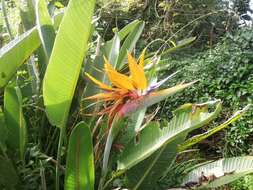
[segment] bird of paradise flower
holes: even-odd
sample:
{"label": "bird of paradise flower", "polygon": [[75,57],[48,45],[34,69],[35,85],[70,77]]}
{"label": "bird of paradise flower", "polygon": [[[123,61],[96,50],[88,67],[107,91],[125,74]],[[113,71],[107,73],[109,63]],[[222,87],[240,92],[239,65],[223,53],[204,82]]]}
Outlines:
{"label": "bird of paradise flower", "polygon": [[138,60],[138,63],[135,59],[129,52],[128,55],[128,64],[130,76],[117,72],[105,57],[104,60],[104,66],[105,72],[109,79],[112,85],[110,86],[104,83],[99,81],[88,73],[85,73],[88,78],[97,85],[101,89],[105,91],[103,93],[99,93],[89,97],[85,98],[86,99],[101,101],[107,103],[108,106],[98,114],[108,114],[109,118],[109,125],[111,124],[115,116],[116,115],[121,118],[134,112],[154,104],[161,101],[167,97],[193,84],[195,82],[187,83],[182,83],[172,87],[158,91],[156,91],[158,87],[165,83],[172,75],[169,76],[159,82],[154,82],[149,84],[144,71],[144,59],[145,51],[143,51]]}

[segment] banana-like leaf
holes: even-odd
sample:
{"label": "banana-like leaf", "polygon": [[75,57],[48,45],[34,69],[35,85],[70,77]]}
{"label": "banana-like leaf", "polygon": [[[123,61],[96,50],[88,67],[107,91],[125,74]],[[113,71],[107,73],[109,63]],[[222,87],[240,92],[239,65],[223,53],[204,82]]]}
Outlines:
{"label": "banana-like leaf", "polygon": [[[165,55],[171,53],[172,53],[178,50],[179,49],[189,45],[195,41],[196,39],[196,37],[189,37],[191,38],[187,38],[178,42],[179,43],[175,44],[175,46],[164,51],[159,55],[161,56]],[[157,53],[155,52],[149,54],[145,57],[147,58],[151,57]]]}
{"label": "banana-like leaf", "polygon": [[132,31],[127,37],[124,42],[120,50],[118,59],[117,64],[115,68],[118,69],[122,69],[125,60],[127,56],[127,51],[131,52],[135,46],[137,42],[141,35],[142,31],[144,27],[144,22],[141,22],[137,24]]}
{"label": "banana-like leaf", "polygon": [[250,105],[248,105],[243,109],[239,111],[238,111],[234,114],[226,121],[220,125],[204,133],[197,135],[194,136],[189,139],[183,143],[184,144],[179,145],[179,151],[182,151],[199,142],[205,139],[219,131],[225,128],[230,124],[241,118],[244,113],[249,109]]}
{"label": "banana-like leaf", "polygon": [[[18,86],[22,86],[26,85],[28,87],[26,89],[22,88],[22,92],[25,97],[28,96],[33,96],[34,94],[38,95],[41,87],[41,82],[44,76],[46,66],[48,61],[46,57],[45,52],[42,46],[40,45],[38,49],[34,52],[37,56],[38,62],[37,60],[38,65],[36,65],[35,58],[34,56],[31,56],[28,60],[26,65],[20,68],[22,69],[20,70],[24,69],[28,71],[28,73],[30,80],[30,85],[27,85],[25,81],[22,80],[22,78],[18,78]],[[27,3],[26,4],[22,3],[20,7],[20,13],[21,21],[24,27],[25,31],[27,31],[34,27],[36,24],[36,16],[35,12],[34,0],[28,0],[26,1]],[[37,37],[39,41],[40,39],[38,34]],[[38,28],[36,27],[38,31],[39,35],[39,26]],[[41,40],[40,43],[41,45]]]}
{"label": "banana-like leaf", "polygon": [[[158,123],[151,123],[144,128],[141,132],[139,136],[139,142],[135,143],[134,139],[128,144],[120,156],[117,169],[120,170],[126,170],[130,168],[151,155],[153,153],[166,144],[171,142],[181,135],[185,133],[193,130],[206,124],[215,118],[221,110],[221,106],[220,101],[214,101],[203,104],[198,104],[194,105],[190,104],[186,104],[182,106],[174,112],[174,117],[169,123],[167,127],[160,129]],[[208,109],[215,104],[215,110],[210,113]]]}
{"label": "banana-like leaf", "polygon": [[94,182],[95,178],[94,173],[94,162],[93,155],[92,136],[89,128],[84,122],[80,122],[73,130],[70,136],[68,148],[65,179],[65,190],[94,190]]}
{"label": "banana-like leaf", "polygon": [[[182,90],[187,87],[193,84],[194,83],[189,83],[187,84],[181,84],[174,87],[157,92],[151,93],[144,97],[139,100],[134,100],[127,103],[120,109],[113,121],[112,126],[110,129],[109,134],[107,138],[104,155],[103,162],[103,171],[106,171],[107,169],[108,162],[112,144],[115,138],[120,130],[119,126],[123,126],[119,124],[122,118],[126,116],[141,110],[145,109],[150,106],[161,101],[171,95]],[[138,126],[135,127],[138,128]]]}
{"label": "banana-like leaf", "polygon": [[103,160],[103,164],[102,171],[103,175],[107,175],[106,174],[108,167],[109,158],[111,150],[111,145],[112,147],[113,142],[124,125],[124,121],[126,120],[123,120],[120,118],[116,116],[113,121],[112,126],[110,128],[108,136],[106,140],[106,143],[104,151]]}
{"label": "banana-like leaf", "polygon": [[19,37],[15,39],[2,48],[1,47],[0,56],[0,87],[2,87],[6,85],[16,72],[17,70],[31,55],[40,45],[40,41],[38,31],[36,27],[35,27],[19,36]]}
{"label": "banana-like leaf", "polygon": [[32,28],[36,25],[36,19],[34,5],[34,1],[32,0],[27,0],[26,3],[20,3],[20,7],[19,8],[20,10],[20,14],[21,20],[25,30],[28,30]]}
{"label": "banana-like leaf", "polygon": [[95,0],[71,0],[66,10],[58,31],[55,42],[49,62],[43,82],[43,96],[46,109],[47,115],[51,124],[60,127],[64,126],[67,120],[69,111],[76,86],[79,76],[83,60],[88,47],[88,41],[90,34],[92,17],[95,5]]}
{"label": "banana-like leaf", "polygon": [[[136,26],[141,23],[140,22],[139,20],[134,20],[134,21],[130,23],[124,27],[118,32],[116,32],[117,35],[119,39],[119,41],[125,40],[123,39],[128,36],[136,27]],[[106,57],[109,57],[109,52],[113,50],[112,47],[113,49],[113,42],[115,39],[115,35],[114,38],[109,41],[106,42],[104,47],[106,55]],[[120,49],[116,50],[119,51],[119,50]],[[116,65],[116,64],[117,63],[113,64]]]}
{"label": "banana-like leaf", "polygon": [[185,186],[199,189],[206,188],[213,188],[221,186],[229,183],[237,179],[241,178],[241,177],[250,173],[253,173],[253,156],[243,156],[241,157],[237,157],[220,159],[220,160],[212,162],[197,168],[193,170],[189,173],[186,176],[183,181],[182,186]]}
{"label": "banana-like leaf", "polygon": [[188,133],[186,133],[176,138],[176,139],[169,143],[165,145],[150,156],[141,162],[134,166],[129,170],[126,172],[127,180],[127,187],[134,190],[139,189],[152,189],[158,185],[158,181],[171,166],[178,152],[177,149],[177,145],[181,143],[185,138],[187,134]]}
{"label": "banana-like leaf", "polygon": [[119,35],[120,40],[123,40],[128,34],[129,36],[129,32],[130,34],[132,30],[133,31],[137,25],[138,24],[142,21],[136,20],[135,20],[133,21],[124,27],[118,32],[118,37]]}
{"label": "banana-like leaf", "polygon": [[9,85],[5,87],[4,96],[4,112],[8,134],[7,143],[9,146],[15,150],[18,150],[20,154],[20,158],[23,159],[24,157],[25,146],[26,144],[27,138],[26,123],[23,115],[22,106],[22,97],[20,89],[16,86]]}
{"label": "banana-like leaf", "polygon": [[[111,42],[109,48],[108,46],[106,47],[105,45],[105,50],[109,50],[109,51],[106,55],[106,56],[108,60],[112,65],[114,67],[116,66],[119,54],[120,46],[120,39],[117,32],[116,32],[113,39],[112,40],[112,44]],[[110,43],[106,43],[107,46]]]}
{"label": "banana-like leaf", "polygon": [[182,151],[189,147],[210,136],[222,129],[226,127],[231,123],[236,121],[238,119],[248,110],[249,106],[246,106],[244,109],[237,112],[228,120],[219,126],[214,128],[207,132],[193,137],[188,140],[181,145],[187,135],[186,133],[181,137],[168,144],[159,150],[154,153],[149,157],[129,170],[127,172],[128,182],[128,186],[132,189],[146,189],[151,188],[157,186],[157,182],[162,175],[164,170],[170,166],[172,160],[174,159],[178,152]]}
{"label": "banana-like leaf", "polygon": [[36,3],[36,20],[38,27],[40,37],[42,45],[48,60],[50,57],[54,42],[55,37],[55,33],[52,20],[50,16],[47,8],[47,4],[46,0],[37,0]]}
{"label": "banana-like leaf", "polygon": [[63,11],[53,16],[53,20],[54,26],[55,31],[57,31],[59,27],[61,22],[64,15],[64,12]]}
{"label": "banana-like leaf", "polygon": [[0,184],[1,188],[3,185],[4,189],[16,189],[18,188],[17,185],[19,182],[18,176],[11,161],[7,158],[4,157],[0,155]]}

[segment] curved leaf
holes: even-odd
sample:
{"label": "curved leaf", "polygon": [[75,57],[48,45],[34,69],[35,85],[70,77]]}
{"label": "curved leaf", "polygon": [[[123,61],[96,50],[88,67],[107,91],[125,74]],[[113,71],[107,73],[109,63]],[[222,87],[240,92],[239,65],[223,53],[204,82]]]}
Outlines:
{"label": "curved leaf", "polygon": [[130,169],[126,173],[129,188],[134,190],[135,189],[152,189],[152,188],[157,186],[158,184],[158,180],[164,175],[175,159],[178,152],[177,147],[185,138],[187,135],[187,133],[184,133],[178,137],[174,140],[165,145],[150,156]]}
{"label": "curved leaf", "polygon": [[12,148],[19,151],[21,159],[25,158],[24,157],[24,154],[27,137],[26,130],[26,123],[23,115],[22,106],[22,97],[20,89],[16,87],[9,85],[10,86],[6,86],[4,93],[4,111],[6,123],[6,125],[8,132],[7,144]]}
{"label": "curved leaf", "polygon": [[241,117],[248,109],[250,105],[248,105],[243,109],[239,111],[238,111],[234,114],[226,121],[220,125],[204,133],[197,135],[194,136],[187,140],[182,144],[179,147],[179,151],[182,151],[199,142],[205,139],[219,131],[225,128],[230,124],[241,118]]}
{"label": "curved leaf", "polygon": [[139,22],[134,28],[124,41],[124,42],[120,50],[118,59],[116,67],[117,69],[121,69],[124,64],[124,62],[127,56],[127,51],[131,52],[135,46],[137,42],[141,35],[142,31],[144,27],[144,22]]}
{"label": "curved leaf", "polygon": [[55,33],[52,20],[49,14],[47,7],[47,2],[44,0],[37,0],[36,3],[36,20],[38,27],[40,37],[42,45],[48,60],[50,57],[54,42],[55,37]]}
{"label": "curved leaf", "polygon": [[57,31],[59,27],[61,22],[64,15],[64,11],[60,12],[54,15],[53,17],[54,29]]}
{"label": "curved leaf", "polygon": [[[162,56],[163,56],[167,54],[172,53],[178,50],[179,49],[189,45],[195,41],[196,39],[196,37],[189,37],[191,38],[187,38],[180,41],[175,44],[175,46],[164,51],[159,55]],[[157,53],[155,52],[149,54],[145,57],[147,58],[151,57]]]}
{"label": "curved leaf", "polygon": [[[181,135],[185,133],[193,130],[204,125],[214,119],[220,111],[221,105],[219,101],[215,101],[213,102],[208,102],[204,104],[198,104],[194,105],[190,104],[186,104],[182,106],[174,112],[174,117],[169,123],[167,127],[160,129],[158,123],[151,123],[142,130],[139,136],[140,141],[136,144],[134,140],[131,141],[119,157],[117,170],[125,170],[130,168],[135,165],[149,156],[164,145],[172,141]],[[209,112],[207,109],[214,105],[216,107],[213,112]]]}
{"label": "curved leaf", "polygon": [[94,166],[93,153],[92,138],[91,133],[89,128],[84,122],[80,122],[73,130],[70,136],[68,150],[66,167],[65,184],[65,190],[93,190],[94,188],[94,182],[95,178],[94,173]]}
{"label": "curved leaf", "polygon": [[119,35],[120,40],[122,40],[130,33],[132,32],[137,25],[137,24],[141,22],[142,21],[136,20],[133,21],[125,26],[118,32],[118,37]]}
{"label": "curved leaf", "polygon": [[0,87],[2,87],[6,85],[16,72],[18,68],[19,67],[23,64],[40,45],[40,41],[37,28],[35,27],[30,30],[24,33],[17,38],[12,41],[2,48],[1,47],[0,56]]}
{"label": "curved leaf", "polygon": [[218,187],[231,182],[247,174],[252,173],[253,173],[253,156],[244,156],[242,157],[237,157],[220,159],[220,160],[209,163],[195,169],[189,173],[187,175],[184,179],[182,185],[185,186],[192,186],[190,185],[200,188],[213,188]]}
{"label": "curved leaf", "polygon": [[91,23],[93,13],[95,5],[95,0],[71,0],[65,13],[57,34],[56,39],[43,82],[43,96],[46,109],[47,115],[51,123],[52,124],[60,127],[65,125],[74,93],[84,57],[88,47],[88,40],[90,35]]}

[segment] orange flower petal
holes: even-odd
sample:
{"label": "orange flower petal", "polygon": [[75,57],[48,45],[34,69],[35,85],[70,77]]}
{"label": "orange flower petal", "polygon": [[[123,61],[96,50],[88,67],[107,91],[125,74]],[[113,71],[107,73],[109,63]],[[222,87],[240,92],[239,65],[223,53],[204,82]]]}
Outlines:
{"label": "orange flower petal", "polygon": [[143,90],[147,88],[147,82],[144,71],[143,67],[137,64],[135,59],[132,57],[130,53],[128,53],[128,60],[129,68],[133,82],[134,82],[134,86],[138,89],[139,89]]}
{"label": "orange flower petal", "polygon": [[109,79],[113,85],[117,87],[122,89],[133,90],[135,89],[132,83],[132,81],[129,77],[118,72],[110,65],[107,59],[105,59],[105,66],[104,64],[105,70],[106,72],[109,78]]}
{"label": "orange flower petal", "polygon": [[144,67],[144,58],[146,49],[144,49],[141,54],[139,58],[139,64],[143,69]]}
{"label": "orange flower petal", "polygon": [[85,100],[89,100],[93,99],[105,101],[114,100],[119,98],[117,97],[121,97],[117,94],[115,93],[100,93],[98,94],[84,98]]}
{"label": "orange flower petal", "polygon": [[113,88],[99,81],[87,73],[84,74],[90,79],[90,80],[96,84],[102,89],[112,91],[113,89]]}

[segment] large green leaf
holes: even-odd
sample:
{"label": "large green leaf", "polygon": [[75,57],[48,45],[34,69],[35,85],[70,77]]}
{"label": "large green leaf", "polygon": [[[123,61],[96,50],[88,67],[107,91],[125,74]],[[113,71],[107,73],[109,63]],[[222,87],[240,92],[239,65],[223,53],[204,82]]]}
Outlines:
{"label": "large green leaf", "polygon": [[184,179],[182,185],[185,186],[192,186],[190,185],[197,187],[198,189],[205,188],[213,188],[218,187],[231,182],[242,177],[243,176],[250,173],[253,173],[253,156],[245,156],[241,157],[226,158],[206,164],[195,169],[188,173]]}
{"label": "large green leaf", "polygon": [[[127,37],[130,33],[131,35],[131,33],[141,21],[137,20],[135,20],[133,21],[124,27],[118,32],[118,36],[120,40],[121,41],[125,39],[125,37]],[[108,49],[108,50],[105,51],[108,52],[109,52],[112,46],[113,40],[113,39],[111,40],[106,42],[105,45],[105,49],[109,48]]]}
{"label": "large green leaf", "polygon": [[248,105],[243,109],[239,111],[238,111],[234,114],[226,121],[220,125],[216,127],[215,127],[204,133],[197,135],[194,136],[189,139],[183,143],[179,146],[179,151],[182,151],[199,142],[203,140],[216,133],[230,125],[232,123],[236,121],[241,118],[244,113],[248,110],[250,106]]}
{"label": "large green leaf", "polygon": [[[116,66],[119,54],[120,46],[120,39],[117,32],[116,32],[113,39],[112,40],[112,44],[111,42],[109,47],[106,47],[105,45],[105,50],[109,50],[106,56],[108,60],[114,67]],[[108,43],[105,44],[108,45]]]}
{"label": "large green leaf", "polygon": [[7,144],[12,148],[19,151],[21,159],[25,158],[24,157],[24,154],[27,137],[26,130],[26,123],[23,115],[22,106],[22,97],[20,89],[17,86],[9,85],[5,87],[4,96],[4,111],[6,123],[7,128],[8,132]]}
{"label": "large green leaf", "polygon": [[[139,142],[135,143],[133,139],[126,147],[120,157],[118,161],[118,170],[126,170],[130,168],[135,165],[149,156],[164,145],[172,141],[183,134],[190,131],[202,126],[207,123],[214,119],[220,111],[221,105],[219,101],[214,101],[212,102],[208,102],[204,104],[198,104],[194,105],[190,104],[186,104],[182,106],[174,112],[174,117],[169,123],[167,127],[160,129],[158,123],[151,123],[142,130],[139,136]],[[208,109],[215,104],[215,110],[212,112]]]}
{"label": "large green leaf", "polygon": [[[189,45],[195,41],[196,39],[196,37],[189,37],[191,38],[187,38],[180,41],[175,44],[175,46],[165,50],[166,51],[161,52],[160,56],[163,56],[167,54],[172,53],[180,49],[181,48],[182,48]],[[149,54],[145,57],[148,58],[154,56],[157,52],[154,52]]]}
{"label": "large green leaf", "polygon": [[52,124],[60,127],[65,125],[76,86],[85,54],[88,48],[88,40],[90,35],[91,23],[93,13],[95,5],[95,0],[71,0],[64,15],[58,31],[53,49],[45,75],[43,82],[43,96],[46,109],[47,115],[51,123]]}
{"label": "large green leaf", "polygon": [[94,188],[94,182],[95,178],[94,173],[94,166],[93,153],[92,138],[91,133],[89,128],[84,122],[80,122],[73,130],[70,136],[68,148],[65,179],[65,190],[93,190]]}
{"label": "large green leaf", "polygon": [[126,59],[127,55],[127,51],[131,52],[135,46],[137,42],[141,35],[142,31],[144,27],[144,22],[139,22],[134,28],[124,41],[120,50],[118,59],[116,67],[117,69],[121,69],[123,67],[125,59]]}
{"label": "large green leaf", "polygon": [[242,116],[248,108],[248,106],[241,110],[235,113],[232,117],[222,124],[202,134],[194,136],[185,142],[181,145],[187,135],[187,133],[178,138],[170,143],[169,143],[154,153],[149,157],[129,170],[127,171],[128,183],[129,187],[136,189],[145,189],[149,188],[151,189],[157,185],[157,182],[164,172],[160,171],[165,171],[170,165],[173,159],[176,157],[177,153],[187,148],[188,147],[193,145],[226,127],[231,123],[234,122]]}
{"label": "large green leaf", "polygon": [[126,172],[127,180],[127,187],[134,190],[135,189],[152,189],[157,186],[158,182],[158,181],[163,175],[171,166],[178,152],[177,147],[177,145],[181,143],[185,138],[187,134],[182,134],[182,135],[176,138],[176,139],[169,143],[165,145],[150,156],[141,162],[134,166],[129,170]]}
{"label": "large green leaf", "polygon": [[13,76],[17,70],[19,66],[21,66],[31,55],[39,46],[41,42],[40,41],[37,28],[32,28],[32,29],[24,33],[17,38],[12,41],[2,48],[0,54],[0,87],[4,87]]}
{"label": "large green leaf", "polygon": [[[7,189],[16,189],[17,187],[17,185],[19,181],[17,174],[14,168],[12,163],[9,159],[2,156],[0,156],[0,187],[2,186]],[[15,187],[16,185],[16,188]]]}
{"label": "large green leaf", "polygon": [[19,5],[20,13],[21,20],[25,30],[28,30],[32,28],[36,25],[36,19],[34,5],[34,0],[26,0],[26,3],[21,3],[21,1]]}
{"label": "large green leaf", "polygon": [[64,15],[64,14],[63,10],[62,12],[58,13],[53,16],[54,29],[57,31],[59,27],[61,22]]}
{"label": "large green leaf", "polygon": [[36,19],[38,27],[40,37],[42,45],[48,60],[50,57],[54,42],[55,37],[55,33],[53,23],[48,11],[47,7],[47,3],[46,0],[37,0],[36,3]]}
{"label": "large green leaf", "polygon": [[132,22],[128,24],[119,31],[118,33],[120,40],[123,40],[128,34],[129,36],[129,32],[130,34],[141,21],[137,20],[135,20],[133,21]]}

